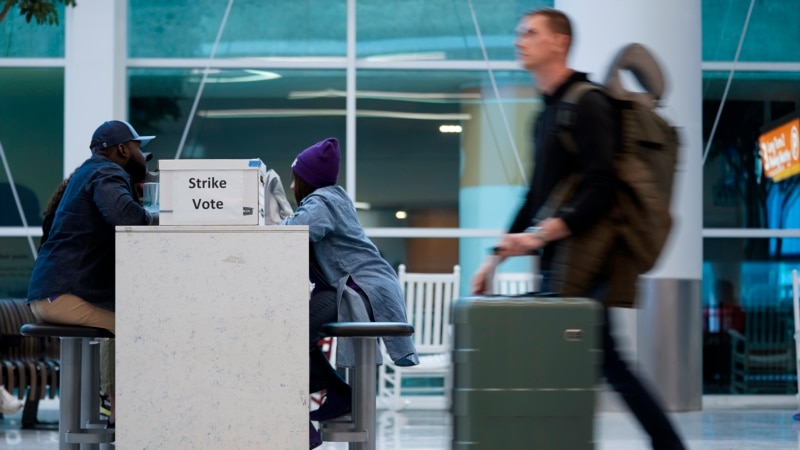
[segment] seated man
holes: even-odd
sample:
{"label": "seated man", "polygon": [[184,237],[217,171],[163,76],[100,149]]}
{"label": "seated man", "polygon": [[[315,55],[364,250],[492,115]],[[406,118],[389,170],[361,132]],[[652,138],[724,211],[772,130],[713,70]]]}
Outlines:
{"label": "seated man", "polygon": [[[115,262],[114,257],[115,225],[150,225],[157,219],[143,208],[134,192],[134,185],[145,179],[147,162],[153,156],[140,150],[155,136],[140,136],[128,122],[113,120],[101,124],[94,133],[90,145],[92,155],[71,176],[55,211],[47,238],[41,245],[39,254],[33,269],[28,290],[28,303],[38,320],[55,323],[99,327],[115,332]],[[113,410],[113,390],[107,386],[103,389],[112,394]]]}

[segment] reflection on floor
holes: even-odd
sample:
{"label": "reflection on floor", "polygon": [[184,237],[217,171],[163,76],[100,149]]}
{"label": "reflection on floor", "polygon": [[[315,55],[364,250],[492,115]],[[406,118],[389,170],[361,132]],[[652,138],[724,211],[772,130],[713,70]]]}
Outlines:
{"label": "reflection on floor", "polygon": [[[692,450],[709,449],[800,449],[800,423],[792,420],[792,414],[796,412],[797,406],[794,396],[705,396],[703,411],[670,414]],[[377,446],[379,450],[442,450],[450,448],[450,415],[442,411],[417,411],[409,410],[396,413],[381,411],[378,418],[379,437]],[[630,414],[623,412],[608,411],[597,414],[596,421],[597,450],[637,450],[650,448],[648,440]],[[21,412],[7,417],[0,424],[0,448],[19,450],[57,449],[57,433],[52,431],[20,430]],[[44,401],[40,407],[39,420],[57,421],[57,401]],[[343,450],[348,448],[346,443],[325,443],[320,450]]]}

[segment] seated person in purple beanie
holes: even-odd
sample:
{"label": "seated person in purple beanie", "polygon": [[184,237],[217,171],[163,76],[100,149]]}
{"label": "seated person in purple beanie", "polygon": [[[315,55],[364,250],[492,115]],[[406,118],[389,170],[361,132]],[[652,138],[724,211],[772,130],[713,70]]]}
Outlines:
{"label": "seated person in purple beanie", "polygon": [[[299,207],[291,217],[280,223],[286,225],[308,225],[310,242],[310,279],[314,285],[309,304],[310,342],[310,392],[326,390],[326,400],[319,409],[311,412],[310,419],[316,421],[329,420],[351,412],[351,389],[330,364],[318,345],[321,326],[330,322],[351,321],[407,322],[403,293],[395,271],[380,255],[378,249],[367,237],[360,223],[354,206],[344,189],[336,185],[340,162],[339,142],[334,138],[328,138],[311,146],[300,153],[292,164],[292,181],[290,185]],[[389,355],[399,366],[410,366],[420,363],[411,337],[394,337],[383,339]],[[353,347],[340,343],[337,362],[342,366],[352,367]],[[310,449],[322,444],[318,431],[310,423]]]}

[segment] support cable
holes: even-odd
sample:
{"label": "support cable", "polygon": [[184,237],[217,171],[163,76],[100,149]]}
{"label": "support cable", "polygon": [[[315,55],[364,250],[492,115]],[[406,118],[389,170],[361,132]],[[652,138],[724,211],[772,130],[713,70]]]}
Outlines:
{"label": "support cable", "polygon": [[498,103],[498,107],[503,124],[508,135],[509,141],[518,167],[520,172],[522,182],[527,188],[527,178],[511,129],[502,104],[499,91],[489,59],[472,2],[472,0],[468,0],[469,7],[476,33],[481,49],[484,60],[486,63],[489,77],[492,88]]}
{"label": "support cable", "polygon": [[[4,166],[11,190],[23,227],[27,228],[28,226],[27,220],[19,197],[11,171],[1,142],[0,145],[0,157]],[[38,256],[36,248],[33,242],[33,238],[29,232],[26,236],[28,241],[33,259],[35,260]]]}
{"label": "support cable", "polygon": [[738,62],[754,6],[755,0],[751,0],[751,1],[740,36],[739,41],[732,65],[730,69],[727,81],[709,137],[703,154],[702,165],[704,165],[711,147],[721,115],[732,81],[733,76],[736,70],[736,66]]}
{"label": "support cable", "polygon": [[199,101],[202,95],[212,63],[215,57],[216,52],[228,19],[234,0],[229,0],[208,59],[202,75],[198,90],[196,94],[185,126],[174,159],[180,159],[191,126],[198,107]]}

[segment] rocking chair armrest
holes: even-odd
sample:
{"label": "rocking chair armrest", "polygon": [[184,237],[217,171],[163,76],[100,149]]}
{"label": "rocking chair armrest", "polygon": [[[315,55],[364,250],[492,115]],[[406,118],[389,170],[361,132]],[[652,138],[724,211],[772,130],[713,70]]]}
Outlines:
{"label": "rocking chair armrest", "polygon": [[747,341],[745,337],[737,330],[729,329],[727,331],[731,338],[731,347],[734,351],[741,352],[745,349],[747,345]]}

